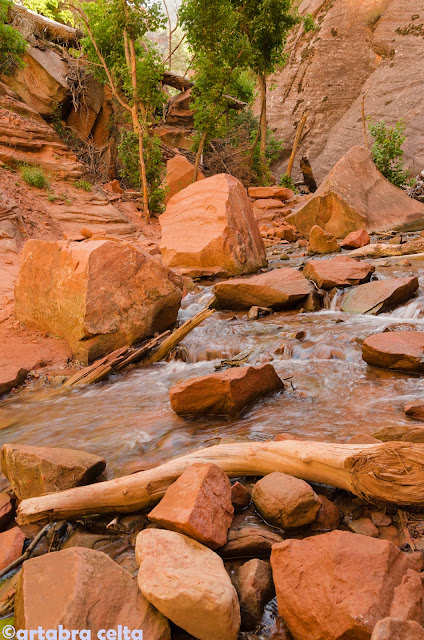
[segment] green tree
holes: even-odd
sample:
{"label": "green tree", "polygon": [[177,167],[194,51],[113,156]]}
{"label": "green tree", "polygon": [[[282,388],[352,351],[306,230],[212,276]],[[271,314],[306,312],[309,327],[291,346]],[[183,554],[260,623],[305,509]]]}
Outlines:
{"label": "green tree", "polygon": [[403,161],[403,152],[402,147],[406,138],[404,134],[405,130],[405,124],[403,120],[399,120],[394,127],[388,127],[384,121],[380,121],[376,123],[369,122],[368,126],[371,134],[375,140],[371,151],[374,162],[380,171],[390,182],[399,187],[410,184],[409,172],[404,168]]}
{"label": "green tree", "polygon": [[77,16],[81,19],[87,35],[83,42],[84,50],[90,61],[94,63],[97,77],[109,86],[115,98],[130,118],[133,132],[138,143],[139,174],[142,187],[144,212],[147,219],[150,215],[149,198],[150,187],[146,167],[149,151],[146,147],[146,138],[154,118],[154,112],[165,102],[161,87],[163,67],[159,53],[147,37],[148,32],[155,31],[165,25],[159,1],[153,0],[96,0],[96,2],[85,2],[81,5],[72,5]]}
{"label": "green tree", "polygon": [[8,24],[8,15],[9,9],[12,4],[10,0],[0,0],[0,74],[10,74],[16,68],[23,67],[22,57],[26,50],[27,44],[23,37],[19,33],[18,31]]}

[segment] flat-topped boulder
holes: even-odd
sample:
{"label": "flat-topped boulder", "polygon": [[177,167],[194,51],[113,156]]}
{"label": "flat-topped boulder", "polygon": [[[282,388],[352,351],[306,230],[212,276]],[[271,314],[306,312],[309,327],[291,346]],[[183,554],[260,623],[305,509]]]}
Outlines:
{"label": "flat-topped boulder", "polygon": [[284,207],[284,203],[280,200],[275,198],[266,198],[262,199],[257,199],[254,203],[254,207],[261,209],[269,210],[270,209],[278,209]]}
{"label": "flat-topped boulder", "polygon": [[366,262],[362,262],[346,256],[336,256],[334,258],[308,261],[303,270],[304,276],[316,283],[319,288],[329,290],[335,287],[341,288],[364,283],[368,281],[375,270],[374,266]]}
{"label": "flat-topped boulder", "polygon": [[[178,154],[167,161],[166,171],[167,171],[163,185],[165,188],[165,204],[168,203],[172,196],[189,186],[193,181],[194,167],[185,156]],[[203,180],[204,176],[200,170],[198,173],[197,180]]]}
{"label": "flat-topped boulder", "polygon": [[277,186],[271,186],[267,187],[249,187],[248,192],[249,197],[256,200],[259,199],[278,199],[282,201],[286,201],[290,199],[294,196],[294,192],[288,188]]}
{"label": "flat-topped boulder", "polygon": [[227,475],[215,464],[196,463],[186,469],[174,483],[170,485],[161,501],[148,515],[150,521],[167,529],[185,534],[214,549],[224,545],[227,541],[227,533],[232,521],[234,511],[231,498],[231,486]]}
{"label": "flat-topped boulder", "polygon": [[353,314],[371,314],[373,315],[391,310],[397,306],[406,302],[412,297],[417,290],[419,285],[417,277],[406,277],[404,278],[391,278],[383,280],[375,281],[360,285],[347,293],[343,299],[341,306],[342,311]]}
{"label": "flat-topped boulder", "polygon": [[[336,253],[341,251],[341,248],[333,234],[326,231],[318,225],[314,225],[311,230],[307,247],[309,254],[323,254]],[[288,221],[289,216],[287,218]]]}
{"label": "flat-topped boulder", "polygon": [[264,244],[253,211],[252,204],[244,187],[238,179],[226,174],[219,174],[190,185],[170,199],[165,212],[159,218],[162,230],[161,249],[163,260],[170,268],[197,268],[226,270],[230,275],[240,275],[253,273],[267,264]]}
{"label": "flat-topped boulder", "polygon": [[78,547],[74,547],[32,558],[24,562],[19,578],[15,602],[15,621],[17,628],[24,629],[57,629],[60,624],[66,629],[88,629],[95,635],[102,629],[116,629],[119,624],[132,630],[141,628],[145,637],[151,640],[170,640],[171,635],[168,621],[138,590],[137,581],[125,570],[104,553],[96,550]]}
{"label": "flat-topped boulder", "polygon": [[318,225],[338,238],[344,238],[353,231],[365,229],[369,232],[391,230],[419,230],[424,228],[424,205],[418,201],[408,197],[406,193],[392,184],[379,172],[374,163],[370,151],[360,146],[355,146],[340,159],[310,199],[295,212],[287,217],[288,222],[295,225],[301,234],[308,234],[314,225]]}
{"label": "flat-topped boulder", "polygon": [[374,438],[378,441],[386,442],[395,441],[400,441],[420,443],[424,443],[424,426],[406,425],[400,425],[398,426],[391,426],[383,427],[373,434]]}
{"label": "flat-topped boulder", "polygon": [[105,469],[106,463],[104,459],[99,456],[82,451],[62,448],[39,447],[14,444],[4,444],[1,450],[1,470],[9,481],[16,496],[20,500],[87,484],[95,480]]}
{"label": "flat-topped boulder", "polygon": [[423,373],[424,371],[424,332],[412,331],[400,331],[398,332],[385,332],[372,335],[365,339],[362,345],[362,358],[370,365],[383,368],[401,371]]}
{"label": "flat-topped boulder", "polygon": [[220,307],[226,309],[249,309],[253,306],[266,307],[276,309],[287,309],[296,307],[301,302],[313,291],[311,285],[301,272],[295,269],[283,267],[248,278],[237,278],[217,283],[214,288],[214,292]]}
{"label": "flat-topped boulder", "polygon": [[19,274],[15,292],[15,313],[18,319],[31,328],[40,329],[65,339],[77,359],[87,364],[121,347],[133,344],[158,332],[163,332],[174,324],[179,310],[182,294],[182,279],[159,261],[138,247],[127,242],[100,239],[78,242],[29,240],[24,246]]}
{"label": "flat-topped boulder", "polygon": [[209,548],[186,536],[172,531],[153,529],[146,529],[138,534],[136,542],[136,557],[139,565],[138,582],[141,592],[161,613],[187,632],[199,640],[237,640],[240,626],[240,610],[237,595],[221,558]]}
{"label": "flat-topped boulder", "polygon": [[363,247],[370,244],[370,237],[366,229],[359,229],[361,230],[351,232],[348,236],[341,241],[341,247],[349,249],[355,249]]}
{"label": "flat-topped boulder", "polygon": [[170,392],[170,400],[172,409],[179,415],[227,415],[232,416],[240,414],[242,410],[258,399],[283,390],[285,386],[270,363],[255,367],[251,366],[231,368],[222,372],[185,380],[171,387]]}

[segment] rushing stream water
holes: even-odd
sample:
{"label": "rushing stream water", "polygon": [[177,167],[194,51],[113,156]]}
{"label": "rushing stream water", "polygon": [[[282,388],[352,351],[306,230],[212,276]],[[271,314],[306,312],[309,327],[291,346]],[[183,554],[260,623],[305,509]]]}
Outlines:
{"label": "rushing stream water", "polygon": [[[108,477],[125,474],[203,445],[214,444],[221,439],[248,438],[255,440],[268,439],[282,432],[323,440],[341,441],[359,432],[371,434],[383,426],[412,424],[403,411],[404,403],[423,398],[423,382],[419,377],[370,368],[362,361],[360,341],[371,333],[398,326],[416,330],[424,329],[424,292],[421,285],[418,295],[406,305],[390,313],[377,316],[348,315],[338,310],[343,293],[337,293],[324,310],[314,313],[276,313],[255,321],[247,321],[245,312],[217,312],[189,335],[182,345],[187,362],[175,360],[146,367],[136,367],[105,382],[90,387],[67,390],[35,383],[0,402],[0,443],[13,442],[37,445],[81,448],[106,457]],[[246,349],[252,349],[251,364],[271,361],[279,375],[286,380],[286,392],[260,401],[237,419],[184,419],[173,413],[169,401],[169,387],[180,379],[214,372],[221,359]],[[184,299],[180,316],[183,321],[203,308],[212,294],[211,288],[202,286]],[[376,261],[378,278],[418,274],[424,285],[424,264],[416,259],[407,267],[380,267]],[[304,339],[292,338],[297,331],[305,331]]]}

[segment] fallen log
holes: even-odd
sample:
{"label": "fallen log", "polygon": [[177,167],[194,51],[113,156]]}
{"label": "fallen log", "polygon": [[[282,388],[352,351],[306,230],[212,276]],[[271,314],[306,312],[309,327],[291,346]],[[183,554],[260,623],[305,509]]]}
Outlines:
{"label": "fallen log", "polygon": [[248,476],[263,476],[275,471],[283,472],[308,481],[316,482],[344,489],[374,504],[388,503],[411,507],[424,507],[424,445],[392,442],[375,445],[356,445],[288,440],[285,441],[254,442],[223,444],[205,448],[167,462],[158,467],[108,481],[24,500],[20,503],[17,514],[17,523],[24,524],[45,520],[74,519],[85,515],[114,512],[127,513],[147,508],[158,502],[168,488],[188,467],[197,462],[217,464],[229,477]]}
{"label": "fallen log", "polygon": [[391,245],[386,243],[378,243],[367,245],[351,251],[348,255],[352,257],[378,258],[383,257],[394,257],[418,254],[422,253],[424,250],[424,238],[418,237],[411,241],[401,244],[395,244]]}
{"label": "fallen log", "polygon": [[38,14],[23,6],[15,3],[10,6],[9,12],[10,18],[13,25],[19,27],[19,23],[24,23],[27,31],[30,24],[33,35],[69,45],[75,44],[85,35],[79,30],[55,21]]}

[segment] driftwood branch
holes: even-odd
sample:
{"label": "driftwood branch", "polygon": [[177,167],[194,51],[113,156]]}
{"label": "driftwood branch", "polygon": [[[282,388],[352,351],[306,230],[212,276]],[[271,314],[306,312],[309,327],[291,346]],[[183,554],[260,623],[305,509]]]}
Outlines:
{"label": "driftwood branch", "polygon": [[9,11],[10,18],[14,23],[18,23],[22,21],[33,26],[33,31],[34,35],[62,43],[69,44],[77,44],[78,40],[85,35],[79,30],[47,18],[36,13],[19,4],[12,4]]}
{"label": "driftwood branch", "polygon": [[277,470],[310,481],[329,485],[343,489],[373,503],[390,503],[402,506],[424,507],[424,445],[399,442],[392,442],[375,445],[356,445],[302,441],[271,441],[224,444],[202,449],[167,462],[155,468],[108,481],[24,500],[19,505],[17,519],[19,525],[43,520],[74,519],[88,514],[117,512],[122,513],[132,512],[152,506],[163,496],[167,488],[189,467],[195,462],[216,463],[229,477],[246,476],[263,476]]}
{"label": "driftwood branch", "polygon": [[293,145],[292,151],[290,156],[286,173],[287,176],[291,177],[292,170],[295,158],[299,145],[302,136],[303,130],[307,120],[309,113],[308,111],[304,112],[298,125]]}

